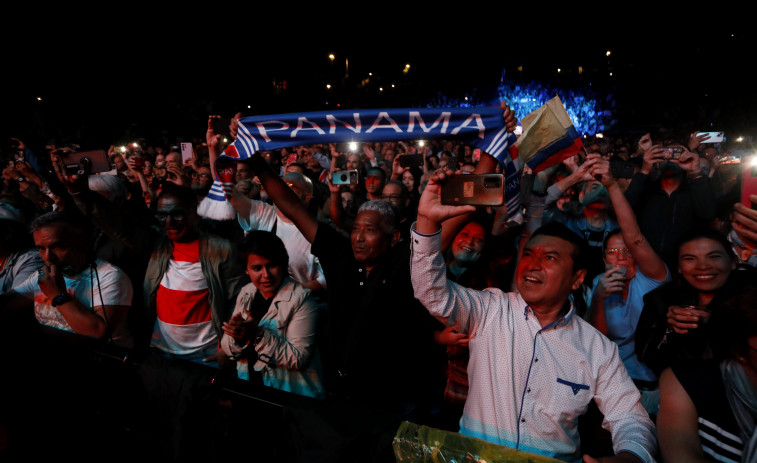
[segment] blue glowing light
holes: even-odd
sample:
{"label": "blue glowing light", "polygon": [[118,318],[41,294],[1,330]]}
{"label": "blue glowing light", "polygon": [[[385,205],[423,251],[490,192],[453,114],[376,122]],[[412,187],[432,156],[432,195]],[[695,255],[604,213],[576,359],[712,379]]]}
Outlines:
{"label": "blue glowing light", "polygon": [[612,128],[614,115],[613,113],[614,101],[611,95],[600,99],[587,88],[569,90],[565,89],[550,88],[538,82],[532,82],[524,85],[516,84],[501,84],[497,89],[497,98],[492,101],[484,101],[478,97],[469,95],[467,99],[453,97],[441,94],[437,95],[434,101],[426,106],[431,107],[474,107],[498,105],[500,101],[505,101],[520,119],[540,107],[556,95],[559,96],[577,132],[583,136],[590,136],[607,131]]}

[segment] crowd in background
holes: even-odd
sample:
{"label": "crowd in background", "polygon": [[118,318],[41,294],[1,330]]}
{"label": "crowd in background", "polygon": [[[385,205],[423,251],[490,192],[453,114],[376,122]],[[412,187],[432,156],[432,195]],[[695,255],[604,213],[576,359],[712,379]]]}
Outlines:
{"label": "crowd in background", "polygon": [[[0,452],[19,457],[48,441],[55,451],[70,445],[69,455],[101,453],[107,459],[149,452],[163,460],[190,461],[201,456],[215,462],[234,454],[265,455],[273,461],[294,458],[271,443],[286,440],[298,461],[349,461],[349,456],[391,462],[391,439],[401,419],[457,432],[469,390],[469,335],[448,320],[430,315],[412,293],[408,255],[421,195],[434,173],[446,168],[463,175],[480,173],[485,152],[447,140],[303,146],[259,153],[258,159],[234,163],[234,189],[229,200],[217,198],[219,179],[213,164],[228,143],[213,130],[210,117],[206,136],[183,153],[180,145],[158,146],[144,140],[125,146],[102,147],[108,168],[94,174],[85,162],[70,163],[78,146],[50,146],[35,152],[18,139],[3,154],[3,181],[0,196],[0,313],[4,345]],[[728,147],[692,133],[662,131],[628,136],[584,138],[582,152],[540,172],[523,171],[521,211],[508,211],[502,206],[480,207],[452,229],[443,229],[441,243],[448,280],[467,288],[513,290],[513,277],[524,242],[538,228],[553,221],[564,225],[584,241],[586,278],[569,296],[576,313],[617,344],[619,355],[657,432],[660,461],[676,461],[677,454],[736,461],[755,454],[755,390],[757,386],[757,334],[753,297],[757,283],[757,210],[741,203],[742,172],[751,167],[728,156]],[[275,392],[288,407],[281,424],[219,394],[218,383]],[[583,453],[613,455],[612,443],[601,427],[602,415],[591,407],[581,425]],[[111,447],[116,430],[93,431],[104,414],[139,435],[140,444],[121,450]],[[111,354],[115,364],[135,362],[134,370],[107,366],[108,375],[96,373]],[[599,158],[609,163],[611,175],[598,179],[591,171]],[[356,171],[356,182],[333,182],[343,171]],[[628,234],[628,216],[638,224],[638,235]],[[402,162],[420,153],[417,165]],[[740,393],[747,405],[733,405]],[[738,376],[737,387],[723,378]]]}

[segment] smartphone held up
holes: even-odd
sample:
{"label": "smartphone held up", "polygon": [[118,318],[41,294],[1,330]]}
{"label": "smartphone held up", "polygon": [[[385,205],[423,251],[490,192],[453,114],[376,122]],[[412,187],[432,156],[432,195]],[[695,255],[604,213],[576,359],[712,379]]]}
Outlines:
{"label": "smartphone held up", "polygon": [[110,171],[112,167],[105,150],[93,150],[82,152],[64,152],[59,155],[65,171],[67,175],[90,175]]}
{"label": "smartphone held up", "polygon": [[354,185],[358,184],[359,178],[357,170],[347,170],[343,171],[339,171],[333,172],[332,177],[332,185]]}
{"label": "smartphone held up", "polygon": [[445,183],[441,185],[441,204],[446,205],[500,206],[504,204],[505,194],[505,183],[503,174],[470,174],[466,175],[458,175],[448,178]]}
{"label": "smartphone held up", "polygon": [[725,137],[723,132],[699,132],[698,136],[706,136],[708,137],[700,142],[702,143],[721,143],[725,141]]}

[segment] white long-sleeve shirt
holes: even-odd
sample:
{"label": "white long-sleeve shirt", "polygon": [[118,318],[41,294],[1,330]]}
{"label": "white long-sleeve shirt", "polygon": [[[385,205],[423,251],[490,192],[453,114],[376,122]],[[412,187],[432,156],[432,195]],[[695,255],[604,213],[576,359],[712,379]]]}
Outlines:
{"label": "white long-sleeve shirt", "polygon": [[460,423],[460,432],[501,445],[566,461],[581,461],[577,419],[586,412],[592,398],[604,415],[604,426],[611,432],[614,452],[629,451],[646,462],[653,462],[656,445],[655,427],[640,401],[640,395],[619,358],[617,345],[575,314],[573,306],[566,316],[543,328],[534,313],[518,293],[506,293],[493,287],[478,292],[447,280],[443,258],[440,252],[441,234],[426,236],[416,233],[413,226],[411,272],[415,296],[434,316],[449,319],[470,336],[468,374],[470,383],[468,396]]}

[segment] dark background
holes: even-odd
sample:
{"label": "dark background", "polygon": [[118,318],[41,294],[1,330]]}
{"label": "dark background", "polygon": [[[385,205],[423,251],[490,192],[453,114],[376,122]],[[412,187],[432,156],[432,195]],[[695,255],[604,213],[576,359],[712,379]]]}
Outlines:
{"label": "dark background", "polygon": [[[699,16],[695,23],[681,19],[656,21],[634,20],[622,25],[618,16],[566,17],[549,22],[489,19],[484,11],[446,12],[437,16],[417,17],[385,10],[367,11],[352,19],[340,18],[336,8],[304,11],[296,18],[284,18],[281,11],[233,11],[226,4],[223,11],[198,11],[158,17],[144,11],[133,11],[109,18],[61,20],[52,12],[21,27],[3,30],[4,80],[2,87],[2,136],[15,136],[32,145],[71,141],[100,147],[141,137],[159,145],[204,136],[208,114],[265,114],[333,109],[422,106],[442,95],[455,100],[469,94],[479,101],[495,101],[498,84],[538,82],[557,88],[585,88],[614,102],[614,130],[622,134],[664,124],[682,130],[723,130],[729,138],[752,135],[757,117],[757,94],[752,90],[755,37],[751,30]],[[407,62],[411,65],[409,73],[401,72]]]}

